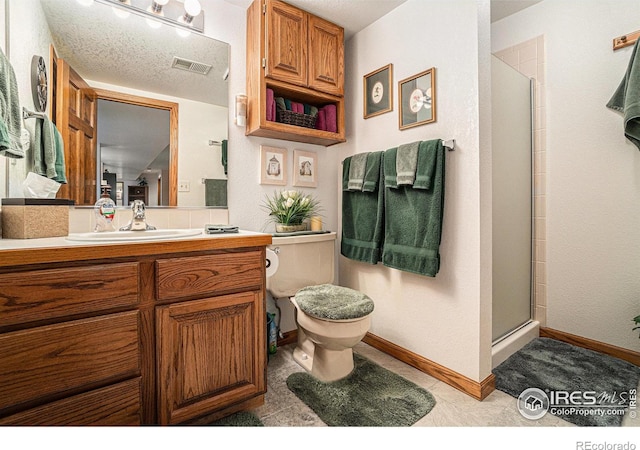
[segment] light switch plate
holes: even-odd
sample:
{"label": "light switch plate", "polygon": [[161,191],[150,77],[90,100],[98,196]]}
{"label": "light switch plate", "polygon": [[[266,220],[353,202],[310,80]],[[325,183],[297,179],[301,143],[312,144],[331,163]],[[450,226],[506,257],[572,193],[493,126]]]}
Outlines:
{"label": "light switch plate", "polygon": [[189,192],[190,190],[190,182],[188,181],[180,181],[178,187],[178,191],[181,192]]}

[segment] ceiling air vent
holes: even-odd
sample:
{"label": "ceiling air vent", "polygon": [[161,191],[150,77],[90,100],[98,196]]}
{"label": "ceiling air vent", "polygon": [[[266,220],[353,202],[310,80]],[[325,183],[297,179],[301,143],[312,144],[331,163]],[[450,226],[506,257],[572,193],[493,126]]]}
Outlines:
{"label": "ceiling air vent", "polygon": [[212,67],[211,65],[189,60],[182,58],[178,57],[174,57],[171,68],[174,68],[183,70],[204,75],[208,74],[208,73]]}

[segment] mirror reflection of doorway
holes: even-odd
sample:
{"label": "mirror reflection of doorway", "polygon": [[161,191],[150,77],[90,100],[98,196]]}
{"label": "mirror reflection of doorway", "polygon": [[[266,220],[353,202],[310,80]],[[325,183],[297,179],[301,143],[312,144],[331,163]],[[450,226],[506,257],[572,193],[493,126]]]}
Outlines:
{"label": "mirror reflection of doorway", "polygon": [[170,126],[170,114],[168,110],[98,98],[97,168],[103,179],[107,178],[104,173],[115,174],[116,182],[120,182],[124,185],[122,204],[128,205],[127,193],[130,186],[148,186],[148,206],[169,206]]}

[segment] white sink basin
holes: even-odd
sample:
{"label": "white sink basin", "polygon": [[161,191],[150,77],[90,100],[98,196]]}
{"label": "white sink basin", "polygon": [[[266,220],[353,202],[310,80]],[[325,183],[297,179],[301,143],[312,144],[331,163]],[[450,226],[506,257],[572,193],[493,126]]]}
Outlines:
{"label": "white sink basin", "polygon": [[196,229],[162,229],[158,230],[132,231],[99,232],[79,233],[70,233],[65,239],[72,241],[107,242],[122,241],[158,240],[179,238],[200,235],[203,231]]}

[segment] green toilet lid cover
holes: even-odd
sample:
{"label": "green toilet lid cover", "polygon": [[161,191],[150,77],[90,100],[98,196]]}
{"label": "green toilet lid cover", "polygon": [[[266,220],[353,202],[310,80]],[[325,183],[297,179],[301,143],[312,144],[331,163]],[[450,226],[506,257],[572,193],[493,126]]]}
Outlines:
{"label": "green toilet lid cover", "polygon": [[312,286],[301,289],[296,293],[295,298],[296,302],[301,310],[307,314],[318,319],[337,320],[344,320],[361,318],[371,313],[374,309],[374,303],[368,296],[358,291],[349,288],[327,284]]}

